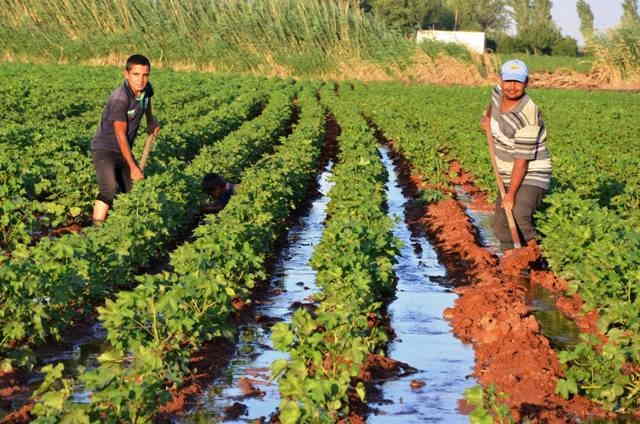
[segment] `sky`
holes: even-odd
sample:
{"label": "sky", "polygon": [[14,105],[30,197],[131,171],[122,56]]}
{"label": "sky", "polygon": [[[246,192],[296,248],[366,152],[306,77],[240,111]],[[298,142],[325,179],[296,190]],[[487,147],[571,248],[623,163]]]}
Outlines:
{"label": "sky", "polygon": [[[553,0],[553,6],[552,13],[554,21],[560,26],[563,34],[571,36],[577,39],[581,45],[583,40],[579,30],[580,24],[576,8],[576,0]],[[618,24],[622,13],[622,0],[587,0],[591,7],[594,17],[596,30],[605,30]]]}

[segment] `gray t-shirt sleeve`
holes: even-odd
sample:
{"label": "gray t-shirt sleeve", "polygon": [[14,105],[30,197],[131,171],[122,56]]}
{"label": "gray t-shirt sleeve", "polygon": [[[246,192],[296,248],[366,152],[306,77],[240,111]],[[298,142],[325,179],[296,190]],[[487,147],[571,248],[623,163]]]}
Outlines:
{"label": "gray t-shirt sleeve", "polygon": [[107,121],[115,121],[128,122],[128,113],[127,115],[128,107],[128,103],[126,99],[116,99],[111,100],[109,104],[107,113],[105,117]]}

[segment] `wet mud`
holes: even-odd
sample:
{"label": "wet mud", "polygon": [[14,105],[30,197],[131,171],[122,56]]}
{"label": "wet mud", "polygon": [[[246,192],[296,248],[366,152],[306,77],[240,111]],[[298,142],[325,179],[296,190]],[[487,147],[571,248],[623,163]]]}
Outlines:
{"label": "wet mud", "polygon": [[161,406],[156,417],[156,422],[171,422],[176,414],[182,413],[189,405],[193,397],[199,395],[215,378],[220,376],[221,372],[229,363],[235,351],[235,346],[230,340],[220,337],[207,343],[195,354],[190,358],[190,368],[197,371],[187,377],[181,387],[171,393],[172,399],[166,404]]}
{"label": "wet mud", "polygon": [[[450,278],[458,282],[455,292],[460,296],[452,307],[445,310],[444,315],[450,322],[457,337],[473,346],[475,353],[475,365],[473,374],[483,386],[495,385],[499,391],[509,394],[506,401],[516,422],[528,420],[532,422],[561,423],[582,422],[586,419],[611,418],[607,413],[585,398],[577,396],[568,401],[555,394],[556,380],[562,376],[562,370],[556,354],[534,314],[536,306],[532,305],[531,292],[522,281],[521,271],[535,263],[539,255],[535,248],[527,248],[501,259],[497,246],[483,246],[482,237],[460,203],[453,198],[422,207],[418,205],[408,213],[411,225],[423,229],[432,239],[441,260],[449,272]],[[424,188],[425,184],[419,175],[412,175],[410,165],[400,158],[405,180],[415,185],[414,189]],[[472,186],[472,176],[466,176],[461,183]],[[478,207],[479,212],[489,212],[490,206]],[[473,206],[484,203],[475,196]],[[460,175],[460,168],[452,173]]]}
{"label": "wet mud", "polygon": [[508,255],[503,255],[491,228],[491,222],[495,207],[489,203],[487,195],[475,185],[473,175],[461,168],[459,162],[451,161],[450,175],[454,175],[451,181],[458,186],[456,197],[465,210],[477,232],[478,243],[500,257],[500,267],[502,273],[513,276],[522,276],[523,272],[528,276],[521,279],[523,285],[528,288],[528,305],[532,307],[537,319],[541,321],[544,334],[553,342],[555,347],[562,347],[575,344],[579,331],[597,335],[605,342],[606,338],[600,334],[597,327],[598,315],[596,310],[587,313],[583,311],[584,302],[578,294],[568,295],[569,284],[547,269],[541,252],[538,246],[534,244],[521,249],[515,249]]}
{"label": "wet mud", "polygon": [[15,371],[0,372],[0,423],[20,423],[29,421],[29,413],[32,407],[27,400],[30,393],[29,387],[26,384],[26,376]]}
{"label": "wet mud", "polygon": [[[18,371],[0,376],[0,387],[4,386],[7,382],[13,385],[5,390],[0,389],[0,414],[5,414],[0,423],[22,423],[30,421],[32,418],[29,413],[33,406],[31,398],[32,394],[44,380],[44,376],[40,371],[45,365],[63,363],[65,367],[65,377],[75,377],[80,366],[90,368],[98,365],[98,356],[110,348],[105,339],[105,330],[91,318],[89,322],[78,326],[64,335],[61,342],[45,344],[34,348],[33,353],[36,363],[35,371],[30,373]],[[88,396],[79,386],[74,397],[78,402],[85,402]]]}

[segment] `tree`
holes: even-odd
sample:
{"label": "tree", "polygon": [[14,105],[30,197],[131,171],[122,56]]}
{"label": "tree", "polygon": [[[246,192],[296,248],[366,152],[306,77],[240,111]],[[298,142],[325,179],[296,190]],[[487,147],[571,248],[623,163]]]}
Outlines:
{"label": "tree", "polygon": [[555,43],[552,47],[552,54],[559,56],[565,56],[576,57],[578,54],[578,46],[577,41],[573,38],[568,36],[562,38]]}
{"label": "tree", "polygon": [[591,39],[594,33],[594,16],[590,6],[586,0],[578,0],[576,5],[578,14],[580,19],[580,30],[584,39],[588,44]]}
{"label": "tree", "polygon": [[508,17],[506,7],[506,0],[448,0],[447,4],[454,18],[454,29],[467,30],[494,31],[502,31],[508,28]]}
{"label": "tree", "polygon": [[621,23],[623,27],[630,27],[635,25],[640,24],[640,17],[638,9],[638,4],[637,0],[623,0],[623,14]]}
{"label": "tree", "polygon": [[406,33],[411,33],[428,25],[434,25],[439,26],[444,10],[443,0],[369,0],[365,3],[370,6],[372,13],[380,17],[391,26],[401,30]]}
{"label": "tree", "polygon": [[523,46],[529,53],[536,53],[551,54],[554,46],[563,38],[558,27],[553,21],[551,12],[552,8],[552,0],[510,0],[509,4],[511,11],[511,16],[515,22],[517,27],[517,44]]}
{"label": "tree", "polygon": [[530,27],[531,19],[531,8],[532,6],[530,0],[509,0],[509,5],[511,10],[510,14],[512,18],[516,25],[517,32],[519,33],[525,31]]}

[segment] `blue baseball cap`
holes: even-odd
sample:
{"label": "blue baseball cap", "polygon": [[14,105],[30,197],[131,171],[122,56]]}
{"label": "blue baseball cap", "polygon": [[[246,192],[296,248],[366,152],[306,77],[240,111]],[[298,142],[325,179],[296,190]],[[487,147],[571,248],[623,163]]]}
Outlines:
{"label": "blue baseball cap", "polygon": [[520,60],[510,60],[504,63],[501,69],[501,76],[503,81],[518,81],[524,83],[527,81],[528,75],[528,69],[525,63]]}

